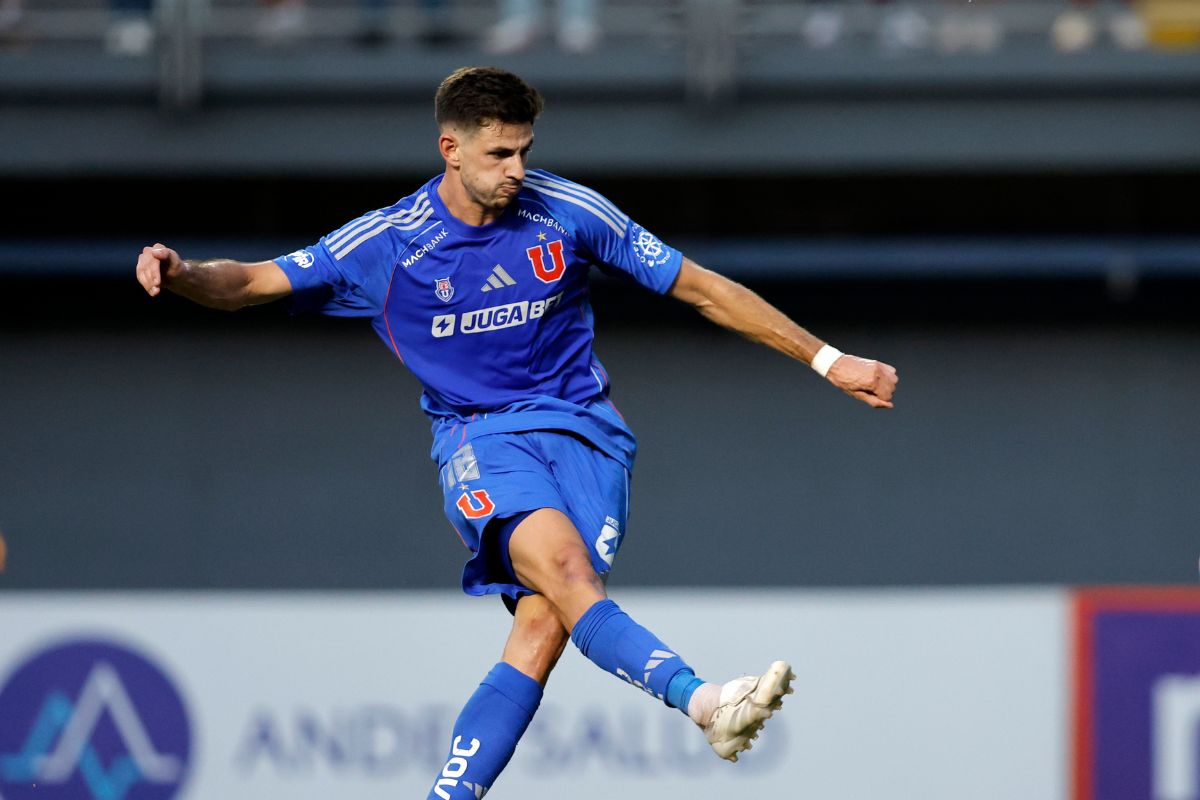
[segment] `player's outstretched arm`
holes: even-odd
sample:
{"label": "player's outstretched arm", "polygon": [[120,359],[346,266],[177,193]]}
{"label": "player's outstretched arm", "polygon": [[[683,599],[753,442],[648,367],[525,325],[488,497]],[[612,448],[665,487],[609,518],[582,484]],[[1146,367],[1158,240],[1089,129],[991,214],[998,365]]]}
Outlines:
{"label": "player's outstretched arm", "polygon": [[159,295],[163,288],[206,306],[224,310],[234,310],[250,305],[266,303],[289,295],[292,290],[290,282],[281,268],[272,261],[250,263],[224,259],[202,261],[181,259],[177,252],[160,243],[143,248],[136,265],[136,278],[151,297]]}
{"label": "player's outstretched arm", "polygon": [[[814,359],[826,344],[746,287],[684,258],[682,266],[670,293],[674,297],[691,305],[708,319],[749,339],[768,346],[806,364],[813,365]],[[850,395],[876,408],[892,408],[894,391],[898,380],[895,368],[885,363],[846,354],[837,355],[825,374],[826,379]]]}

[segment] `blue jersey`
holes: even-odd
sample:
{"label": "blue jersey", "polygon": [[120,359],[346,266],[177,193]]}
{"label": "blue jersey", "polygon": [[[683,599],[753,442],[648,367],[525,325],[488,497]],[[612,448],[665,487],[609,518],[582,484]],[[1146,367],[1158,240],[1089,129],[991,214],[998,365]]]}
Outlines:
{"label": "blue jersey", "polygon": [[422,408],[431,419],[434,437],[433,458],[441,463],[466,442],[487,433],[556,429],[573,431],[631,467],[637,442],[610,401],[607,373],[593,352],[593,318],[589,300],[589,269],[594,265],[610,273],[621,274],[660,294],[670,290],[683,258],[594,191],[541,170],[529,170],[521,191],[496,222],[472,227],[451,215],[438,196],[441,174],[395,205],[365,214],[304,249],[275,259],[291,281],[293,310],[371,317],[375,332],[423,384]]}

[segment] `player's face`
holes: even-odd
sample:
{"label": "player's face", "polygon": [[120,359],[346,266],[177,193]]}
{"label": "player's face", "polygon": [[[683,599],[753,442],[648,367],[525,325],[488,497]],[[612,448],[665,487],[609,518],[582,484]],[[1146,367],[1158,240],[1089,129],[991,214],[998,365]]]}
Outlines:
{"label": "player's face", "polygon": [[487,211],[496,212],[503,210],[519,192],[525,177],[525,166],[533,141],[533,126],[527,123],[523,124],[492,122],[464,135],[459,144],[459,173],[463,186],[472,202]]}

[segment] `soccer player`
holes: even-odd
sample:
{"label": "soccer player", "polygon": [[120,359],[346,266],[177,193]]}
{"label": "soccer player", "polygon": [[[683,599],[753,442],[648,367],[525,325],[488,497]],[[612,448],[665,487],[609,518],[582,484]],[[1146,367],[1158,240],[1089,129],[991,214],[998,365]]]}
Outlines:
{"label": "soccer player", "polygon": [[435,116],[446,170],[394,205],[364,214],[305,248],[269,261],[185,260],[162,243],[144,248],[135,266],[137,279],[152,298],[166,289],[207,306],[229,310],[288,297],[294,311],[368,317],[385,344],[423,383],[421,406],[433,423],[432,459],[439,465],[445,513],[469,550],[461,587],[470,595],[500,594],[514,619],[500,660],[487,674],[456,720],[446,764],[429,792],[429,799],[481,798],[507,764],[540,702],[546,680],[570,639],[590,661],[691,717],[719,756],[735,762],[791,690],[792,668],[778,660],[761,673],[718,684],[699,679],[683,657],[606,597],[605,582],[624,537],[635,438],[609,397],[608,373],[592,352],[593,320],[588,298],[588,274],[592,265],[688,303],[710,320],[810,365],[836,387],[875,408],[890,408],[898,376],[888,364],[843,354],[805,330],[750,290],[691,261],[622,213],[612,202],[591,189],[526,164],[543,104],[540,93],[509,71],[471,66],[448,75],[435,94]]}

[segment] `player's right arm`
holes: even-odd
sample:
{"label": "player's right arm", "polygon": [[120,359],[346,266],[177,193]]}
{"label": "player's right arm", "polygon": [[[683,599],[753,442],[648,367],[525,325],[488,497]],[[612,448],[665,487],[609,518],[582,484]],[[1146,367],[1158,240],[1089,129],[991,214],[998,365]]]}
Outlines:
{"label": "player's right arm", "polygon": [[225,259],[199,260],[183,260],[175,251],[160,243],[144,248],[137,261],[136,272],[137,280],[151,297],[159,295],[164,288],[205,306],[223,310],[235,310],[246,306],[266,303],[292,294],[292,285],[284,272],[274,261],[244,262]]}
{"label": "player's right arm", "polygon": [[[768,346],[810,366],[825,343],[748,288],[720,274],[707,269],[684,257],[670,291],[672,296],[691,305],[708,319],[751,340]],[[894,391],[898,382],[896,369],[889,364],[838,352],[835,359],[821,374],[831,383],[849,395],[875,408],[892,408]]]}

